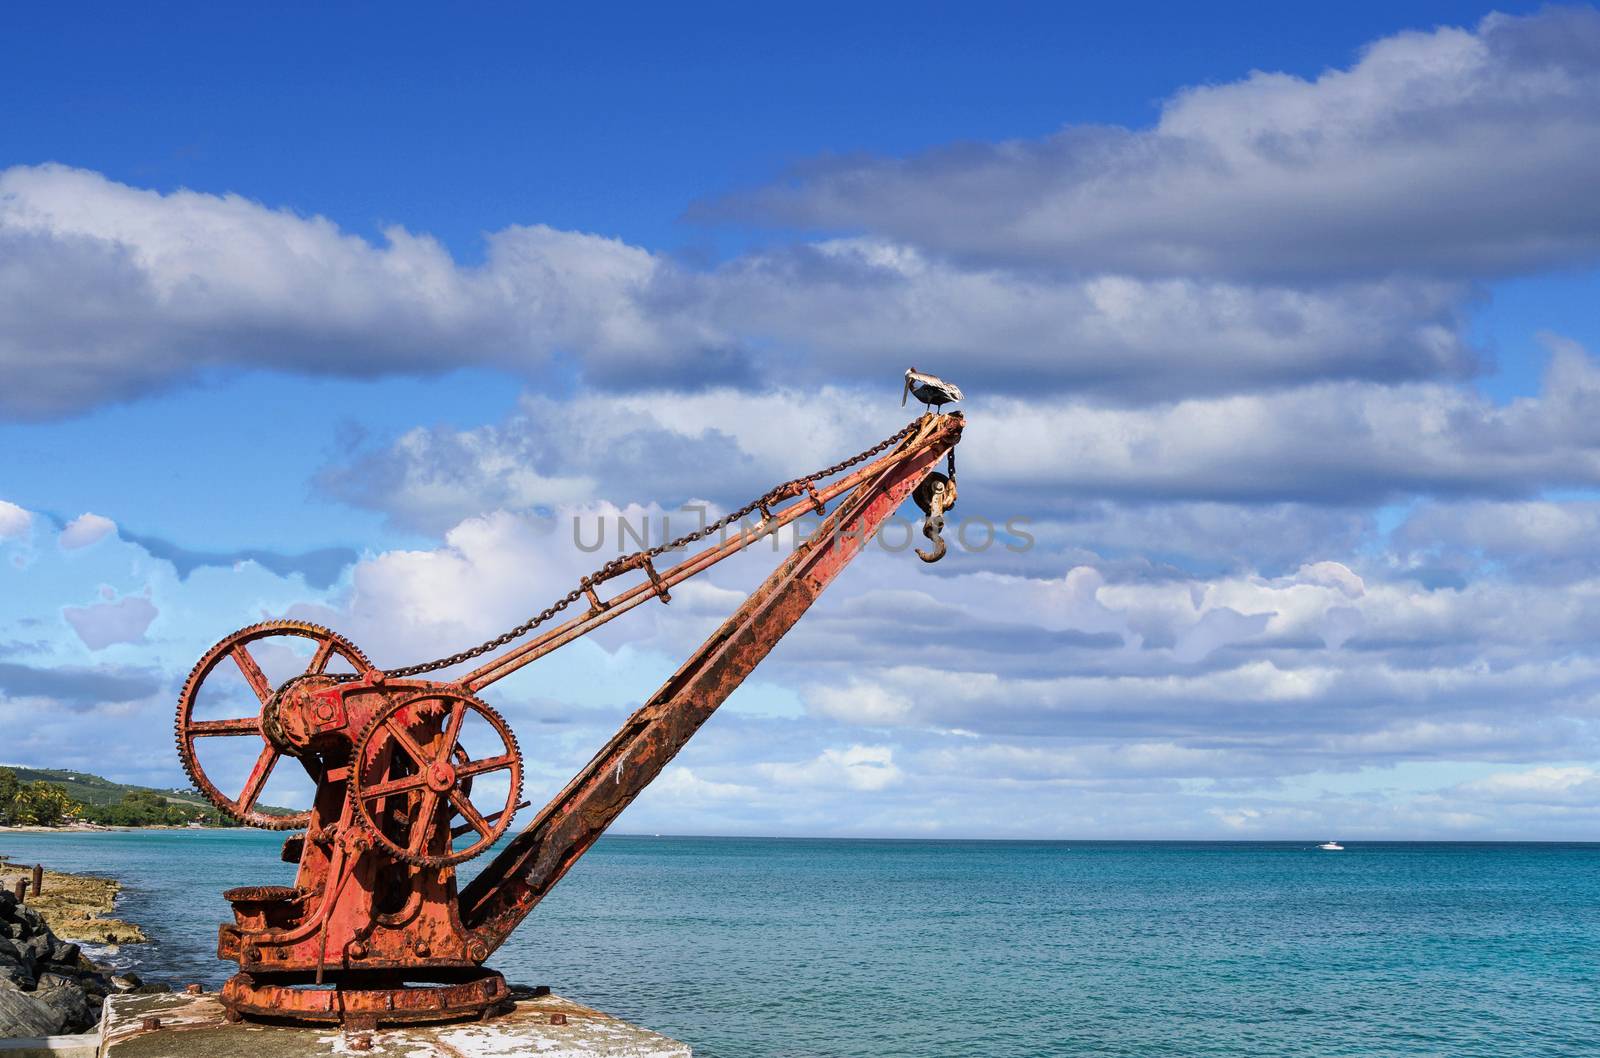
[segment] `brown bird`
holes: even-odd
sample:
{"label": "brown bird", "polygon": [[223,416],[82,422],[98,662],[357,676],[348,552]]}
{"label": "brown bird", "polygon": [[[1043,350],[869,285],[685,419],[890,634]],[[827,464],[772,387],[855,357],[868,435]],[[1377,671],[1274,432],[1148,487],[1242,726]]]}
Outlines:
{"label": "brown bird", "polygon": [[906,370],[902,398],[902,407],[906,404],[908,396],[914,396],[925,405],[925,410],[930,406],[937,408],[947,403],[963,400],[962,391],[957,386],[931,374],[918,372],[914,367]]}

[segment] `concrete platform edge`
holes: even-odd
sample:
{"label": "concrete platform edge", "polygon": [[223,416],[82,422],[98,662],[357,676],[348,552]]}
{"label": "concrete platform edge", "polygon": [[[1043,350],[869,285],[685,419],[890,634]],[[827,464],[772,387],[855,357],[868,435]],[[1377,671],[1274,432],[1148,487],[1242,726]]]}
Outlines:
{"label": "concrete platform edge", "polygon": [[691,1058],[692,1050],[682,1043],[556,995],[518,1000],[513,1011],[484,1022],[470,1021],[427,1026],[383,1028],[369,1033],[346,1032],[335,1026],[227,1024],[216,994],[111,996],[106,1004],[97,1058],[293,1058],[361,1053],[392,1058],[500,1058],[534,1054],[544,1058]]}

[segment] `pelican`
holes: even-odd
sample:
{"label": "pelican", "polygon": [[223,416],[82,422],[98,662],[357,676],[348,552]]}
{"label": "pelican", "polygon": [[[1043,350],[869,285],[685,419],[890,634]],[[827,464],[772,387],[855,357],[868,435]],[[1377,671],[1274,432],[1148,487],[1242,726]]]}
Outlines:
{"label": "pelican", "polygon": [[908,395],[913,395],[927,407],[932,405],[935,409],[947,403],[963,400],[963,393],[957,386],[931,374],[918,372],[914,367],[905,371],[902,404],[904,408]]}

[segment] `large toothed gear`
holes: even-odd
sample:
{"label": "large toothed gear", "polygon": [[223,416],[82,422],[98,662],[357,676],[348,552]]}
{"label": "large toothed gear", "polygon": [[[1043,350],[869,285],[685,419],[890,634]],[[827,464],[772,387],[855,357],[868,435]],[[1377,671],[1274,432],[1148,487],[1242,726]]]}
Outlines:
{"label": "large toothed gear", "polygon": [[[228,817],[251,826],[276,830],[301,829],[309,823],[309,813],[275,815],[258,811],[256,804],[275,766],[286,751],[282,740],[273,738],[271,708],[279,689],[272,686],[248,649],[250,644],[272,637],[294,637],[308,639],[318,644],[305,671],[287,683],[324,674],[335,656],[341,657],[359,673],[369,671],[372,666],[363,653],[347,640],[323,626],[305,622],[280,619],[251,626],[232,633],[206,652],[190,673],[179,698],[174,732],[181,764],[197,790]],[[208,778],[195,753],[195,739],[207,737],[254,737],[261,741],[261,750],[238,798],[229,798]],[[194,720],[194,705],[202,684],[225,659],[231,659],[261,704],[257,715],[221,720]]]}
{"label": "large toothed gear", "polygon": [[[511,727],[499,713],[473,695],[443,687],[392,703],[372,717],[355,743],[348,795],[356,810],[356,817],[377,846],[396,859],[410,864],[438,868],[459,864],[487,850],[509,828],[521,794],[522,756]],[[475,713],[485,720],[501,742],[500,751],[474,760],[459,743],[467,713]],[[501,771],[510,772],[505,806],[484,815],[470,799],[473,778]],[[472,835],[471,843],[458,850],[453,846],[456,838]],[[450,825],[458,814],[464,822],[458,826]]]}

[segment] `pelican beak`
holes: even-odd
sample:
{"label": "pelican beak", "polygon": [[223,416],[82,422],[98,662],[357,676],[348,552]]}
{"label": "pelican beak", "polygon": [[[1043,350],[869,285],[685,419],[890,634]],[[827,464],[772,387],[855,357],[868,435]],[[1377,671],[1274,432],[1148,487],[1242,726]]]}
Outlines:
{"label": "pelican beak", "polygon": [[906,406],[907,401],[910,391],[910,381],[909,377],[906,377],[903,382],[902,403],[902,407]]}

